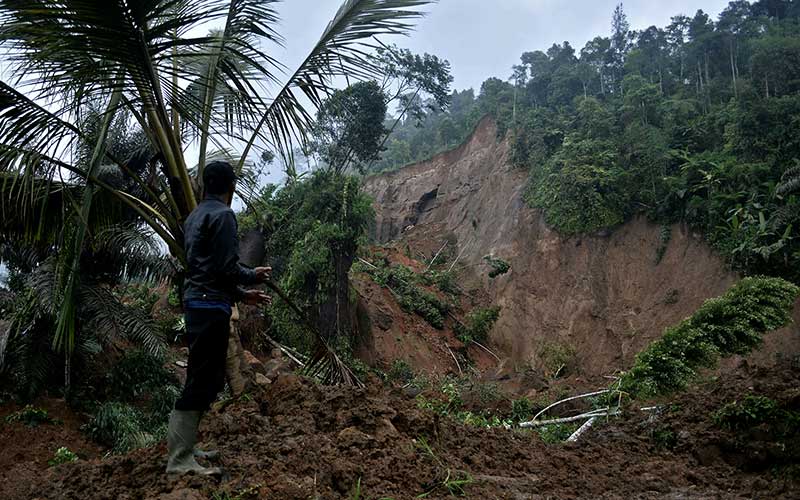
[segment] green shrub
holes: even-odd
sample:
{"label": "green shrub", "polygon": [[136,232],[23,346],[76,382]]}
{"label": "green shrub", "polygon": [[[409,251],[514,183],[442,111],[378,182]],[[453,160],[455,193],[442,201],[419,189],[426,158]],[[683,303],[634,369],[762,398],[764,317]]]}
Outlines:
{"label": "green shrub", "polygon": [[633,368],[622,377],[622,389],[633,397],[647,397],[682,389],[696,374],[696,369],[712,366],[720,356],[747,353],[760,344],[763,333],[780,328],[790,320],[790,313],[794,302],[800,292],[799,287],[779,278],[749,277],[743,279],[732,287],[721,297],[708,300],[689,318],[677,325],[667,329],[663,337],[638,355]]}
{"label": "green shrub", "polygon": [[446,315],[451,306],[420,286],[427,279],[403,265],[388,266],[385,260],[380,260],[375,267],[358,267],[358,269],[369,274],[376,283],[391,290],[399,304],[405,311],[415,313],[423,318],[433,327],[439,329],[443,328]]}
{"label": "green shrub", "polygon": [[738,431],[745,430],[763,423],[768,423],[779,417],[782,413],[777,402],[766,397],[749,394],[742,400],[729,403],[725,405],[716,412],[713,417],[716,424],[722,427]]}
{"label": "green shrub", "polygon": [[163,359],[141,350],[135,350],[126,354],[116,363],[107,377],[107,392],[109,399],[124,401],[132,401],[147,392],[160,389],[166,385],[173,385],[177,383],[176,377],[165,368]]}
{"label": "green shrub", "polygon": [[55,453],[53,458],[47,461],[49,466],[54,466],[62,464],[67,463],[73,462],[78,460],[78,456],[66,447],[59,447]]}
{"label": "green shrub", "polygon": [[9,415],[4,419],[8,422],[17,422],[22,423],[30,427],[35,427],[41,424],[50,424],[61,423],[56,419],[50,417],[47,410],[33,407],[32,405],[26,405],[25,407]]}
{"label": "green shrub", "polygon": [[414,379],[414,373],[410,365],[405,360],[397,359],[392,364],[387,374],[387,381],[396,381],[404,384],[411,383]]}
{"label": "green shrub", "polygon": [[[619,175],[614,168],[605,168],[589,164],[571,164],[569,159],[563,159],[564,165],[552,166],[542,175],[532,177],[531,185],[526,196],[528,203],[535,207],[544,209],[546,222],[560,232],[569,235],[589,232],[618,225],[623,222],[627,205],[625,197],[620,191]],[[556,156],[563,156],[564,151]]]}
{"label": "green shrub", "polygon": [[131,283],[124,285],[120,285],[114,288],[113,293],[122,303],[141,310],[148,315],[152,311],[153,305],[158,301],[159,296],[149,284],[145,283]]}
{"label": "green shrub", "polygon": [[489,278],[494,278],[500,275],[506,274],[511,268],[510,264],[504,260],[490,256],[484,256],[484,259],[489,265],[492,269],[489,273]]}
{"label": "green shrub", "polygon": [[456,332],[459,339],[466,344],[472,341],[485,342],[492,328],[499,317],[500,307],[494,306],[492,307],[475,309],[468,314],[463,325],[456,325]]}
{"label": "green shrub", "polygon": [[539,435],[543,442],[549,444],[553,444],[563,442],[577,430],[580,424],[578,423],[563,423],[559,424],[555,424],[538,427],[535,430]]}
{"label": "green shrub", "polygon": [[137,409],[124,403],[116,402],[108,402],[99,406],[92,419],[84,426],[84,430],[95,440],[112,448],[115,452],[122,453],[151,444],[156,438],[143,430],[145,419]]}
{"label": "green shrub", "polygon": [[564,375],[566,369],[574,363],[576,352],[574,348],[564,343],[548,342],[543,345],[539,355],[541,361],[547,376],[554,378]]}
{"label": "green shrub", "polygon": [[657,448],[671,450],[676,447],[678,440],[677,436],[673,430],[665,425],[654,429],[650,433],[656,447]]}
{"label": "green shrub", "polygon": [[181,299],[179,295],[178,286],[171,286],[168,295],[168,304],[172,307],[179,307],[181,304]]}
{"label": "green shrub", "polygon": [[534,415],[534,405],[527,397],[521,397],[523,398],[516,399],[512,401],[511,417],[514,422],[522,422],[527,421]]}
{"label": "green shrub", "polygon": [[423,284],[430,286],[435,286],[442,292],[452,295],[459,295],[461,292],[456,283],[456,275],[454,271],[447,271],[427,270],[422,276]]}
{"label": "green shrub", "polygon": [[174,407],[175,402],[180,395],[181,389],[175,385],[167,385],[153,392],[149,404],[149,413],[147,416],[148,426],[155,427],[162,425],[167,422],[170,414]]}
{"label": "green shrub", "polygon": [[437,329],[442,329],[444,325],[445,316],[449,309],[449,306],[431,293],[417,288],[406,288],[400,296],[399,301],[400,306],[405,310],[409,312],[413,312],[425,319],[430,325]]}

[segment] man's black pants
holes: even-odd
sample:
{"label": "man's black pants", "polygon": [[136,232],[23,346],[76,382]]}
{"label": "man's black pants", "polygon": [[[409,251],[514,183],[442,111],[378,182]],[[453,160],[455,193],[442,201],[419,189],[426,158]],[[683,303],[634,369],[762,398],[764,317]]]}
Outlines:
{"label": "man's black pants", "polygon": [[202,309],[198,308],[187,308],[185,312],[187,339],[189,343],[189,353],[186,382],[180,397],[176,402],[175,409],[181,411],[206,411],[224,388],[225,376],[225,369],[231,313],[219,308]]}

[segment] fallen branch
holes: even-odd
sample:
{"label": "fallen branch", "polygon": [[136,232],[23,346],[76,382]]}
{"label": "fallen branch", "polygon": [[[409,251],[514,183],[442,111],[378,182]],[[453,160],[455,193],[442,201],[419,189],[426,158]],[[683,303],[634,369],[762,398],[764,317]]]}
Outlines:
{"label": "fallen branch", "polygon": [[431,269],[431,267],[445,247],[446,247],[448,243],[446,240],[445,242],[442,246],[437,252],[426,268],[426,272]]}
{"label": "fallen branch", "polygon": [[451,310],[450,312],[449,309],[447,313],[450,318],[451,318],[459,325],[464,328],[466,328],[466,325],[453,314]]}
{"label": "fallen branch", "polygon": [[588,420],[571,435],[569,437],[566,441],[569,442],[576,442],[582,434],[591,428],[597,417],[592,417]]}
{"label": "fallen branch", "polygon": [[269,343],[280,350],[291,360],[297,364],[302,368],[304,368],[305,364],[292,354],[289,349],[265,335],[265,337]]}
{"label": "fallen branch", "polygon": [[374,269],[379,269],[375,265],[360,257],[358,257],[359,262],[360,262],[369,266]]}
{"label": "fallen branch", "polygon": [[616,415],[619,413],[618,408],[612,411],[604,410],[598,410],[570,417],[566,417],[539,421],[535,421],[523,422],[519,424],[519,428],[525,428],[540,427],[550,425],[573,422],[580,420],[601,417],[606,417]]}
{"label": "fallen branch", "polygon": [[445,344],[451,356],[454,360],[459,371],[459,375],[463,375],[463,373],[462,371],[459,363],[453,352],[447,344]]}
{"label": "fallen branch", "polygon": [[472,342],[473,343],[479,347],[487,352],[499,361],[501,361],[501,359],[493,352],[489,349],[473,339]]}
{"label": "fallen branch", "polygon": [[567,398],[553,403],[545,408],[535,415],[531,421],[535,421],[539,417],[550,409],[565,402],[574,400],[612,392],[613,391],[609,389],[578,395]]}
{"label": "fallen branch", "polygon": [[453,268],[456,264],[462,255],[465,250],[469,247],[472,241],[472,239],[471,238],[465,246],[464,246],[455,259],[448,270],[448,273],[452,271]]}

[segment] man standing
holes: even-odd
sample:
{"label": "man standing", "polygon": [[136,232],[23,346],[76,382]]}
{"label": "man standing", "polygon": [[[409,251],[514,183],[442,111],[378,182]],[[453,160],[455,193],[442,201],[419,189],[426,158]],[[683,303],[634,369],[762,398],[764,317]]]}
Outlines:
{"label": "man standing", "polygon": [[200,419],[224,386],[226,360],[232,308],[238,300],[253,305],[269,303],[270,297],[260,290],[244,290],[240,287],[262,283],[269,278],[270,268],[264,267],[249,269],[239,264],[238,233],[237,221],[231,206],[236,180],[232,166],[228,162],[216,161],[208,164],[203,173],[205,198],[186,220],[184,226],[187,267],[184,294],[184,304],[189,353],[186,383],[170,417],[168,431],[168,473],[220,474],[222,469],[204,467],[197,463],[196,457],[213,458],[217,453],[195,450]]}

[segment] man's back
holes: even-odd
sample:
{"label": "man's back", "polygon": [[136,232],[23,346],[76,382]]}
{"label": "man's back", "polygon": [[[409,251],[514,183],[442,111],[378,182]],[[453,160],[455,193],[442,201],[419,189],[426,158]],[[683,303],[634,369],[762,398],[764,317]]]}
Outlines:
{"label": "man's back", "polygon": [[255,282],[252,270],[243,268],[239,265],[237,223],[233,211],[219,196],[207,196],[188,217],[184,225],[184,239],[187,261],[187,270],[184,294],[185,301],[219,301],[231,304],[240,297],[239,284]]}

